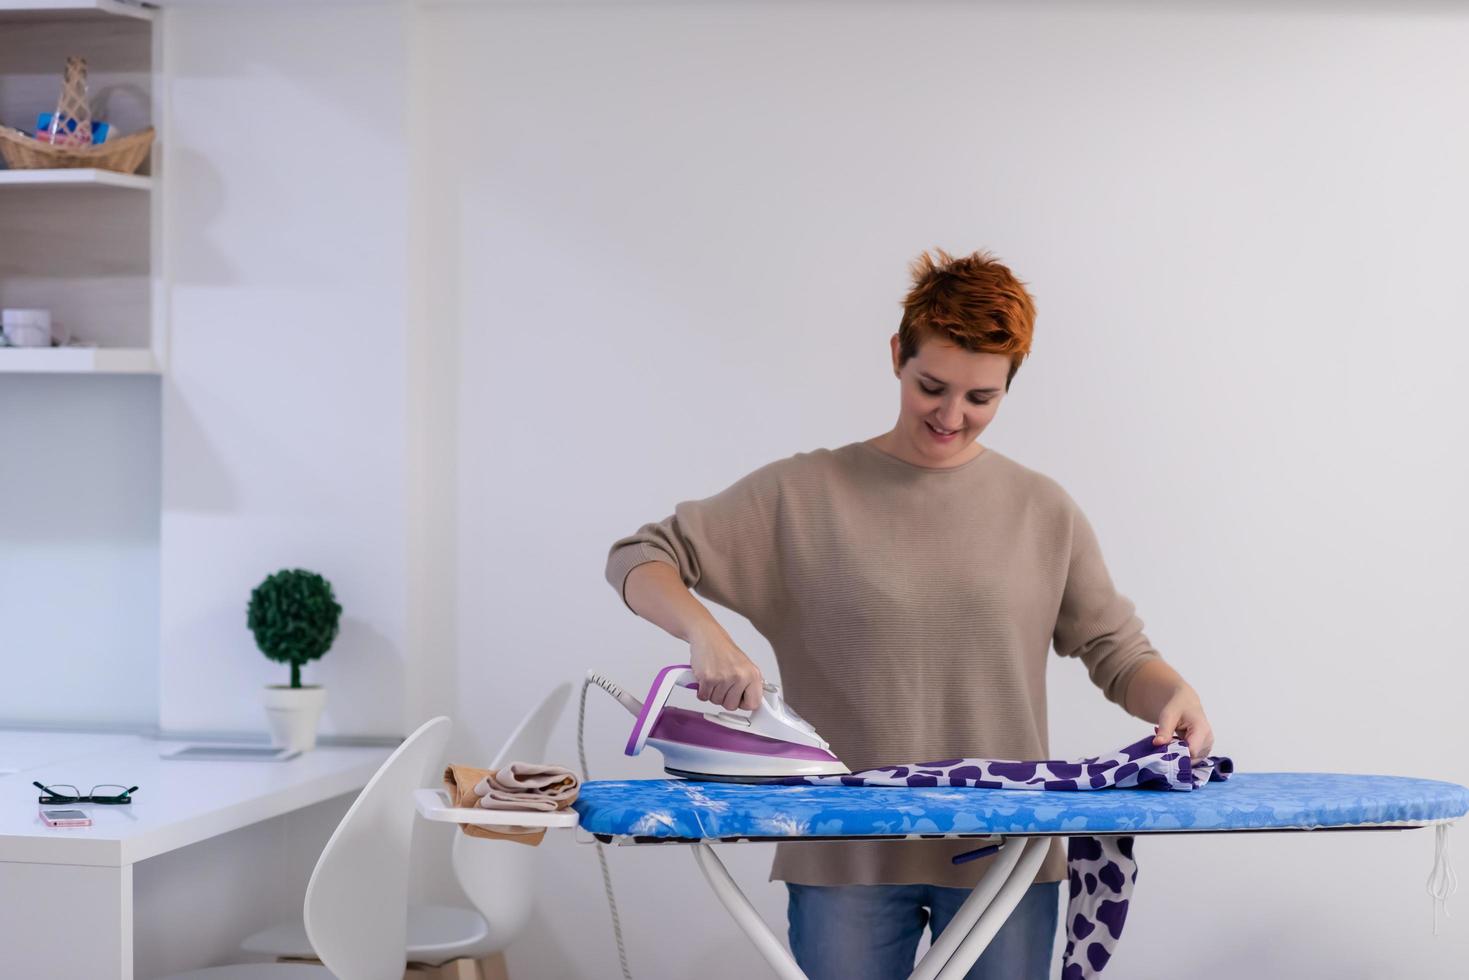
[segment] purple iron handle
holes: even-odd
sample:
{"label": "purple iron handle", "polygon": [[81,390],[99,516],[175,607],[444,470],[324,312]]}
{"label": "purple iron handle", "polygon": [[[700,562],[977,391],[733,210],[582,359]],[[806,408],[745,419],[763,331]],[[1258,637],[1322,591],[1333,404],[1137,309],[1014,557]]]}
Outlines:
{"label": "purple iron handle", "polygon": [[631,756],[640,754],[652,729],[663,709],[674,687],[679,685],[698,688],[690,664],[677,664],[664,667],[655,677],[625,746],[625,754]]}

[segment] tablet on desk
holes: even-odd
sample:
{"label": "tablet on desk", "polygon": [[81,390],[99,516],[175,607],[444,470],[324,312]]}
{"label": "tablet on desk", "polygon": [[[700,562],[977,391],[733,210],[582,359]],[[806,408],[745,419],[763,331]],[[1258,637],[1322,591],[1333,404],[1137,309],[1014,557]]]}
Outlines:
{"label": "tablet on desk", "polygon": [[188,745],[161,753],[160,758],[184,761],[286,761],[299,755],[300,751],[277,746],[231,745]]}

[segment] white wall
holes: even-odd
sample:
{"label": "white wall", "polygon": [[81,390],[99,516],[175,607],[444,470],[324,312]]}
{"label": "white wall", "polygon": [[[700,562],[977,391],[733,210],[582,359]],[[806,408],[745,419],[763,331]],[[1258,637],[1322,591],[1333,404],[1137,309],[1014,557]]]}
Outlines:
{"label": "white wall", "polygon": [[[1461,124],[1469,15],[1442,4],[1262,5],[641,4],[433,6],[422,15],[418,128],[464,141],[418,154],[412,198],[432,215],[421,276],[427,313],[457,360],[456,402],[436,393],[459,450],[427,464],[457,510],[453,592],[460,751],[489,752],[536,693],[591,666],[633,683],[682,655],[678,644],[626,613],[600,575],[609,542],[777,456],[872,436],[892,423],[897,402],[884,357],[911,258],[924,247],[993,248],[1031,283],[1041,311],[1035,350],[986,441],[1059,480],[1091,515],[1118,585],[1135,600],[1157,646],[1202,692],[1224,752],[1244,769],[1388,772],[1469,782],[1460,701],[1469,673],[1453,617],[1465,594],[1468,417],[1456,383],[1465,366],[1469,134]],[[1469,951],[1469,924],[1461,914],[1430,936],[1431,833],[1148,840],[1118,971],[1127,976],[1325,976],[1453,977]],[[633,969],[641,977],[762,975],[763,966],[702,884],[682,848],[612,853]],[[521,975],[608,977],[617,967],[593,853],[561,839],[547,844],[541,917],[509,958]],[[1109,749],[1147,730],[1102,700],[1075,664],[1057,662],[1052,677],[1052,750],[1064,756]],[[588,723],[593,776],[654,775],[651,763],[617,754],[628,719],[597,694]],[[783,888],[764,884],[768,849],[725,848],[767,920],[783,924]],[[769,650],[742,622],[735,634],[769,668]],[[552,748],[556,760],[575,760],[569,722]]]}
{"label": "white wall", "polygon": [[324,734],[402,735],[408,729],[404,693],[411,667],[406,621],[407,378],[405,368],[407,183],[405,14],[394,7],[296,9],[271,5],[250,9],[233,6],[171,9],[166,13],[171,119],[165,183],[171,260],[171,352],[164,394],[160,726],[166,730],[264,731],[261,686],[289,682],[288,668],[262,657],[244,623],[251,588],[280,567],[306,567],[328,577],[344,610],[341,634],[327,656],[303,669],[303,681],[328,687]]}
{"label": "white wall", "polygon": [[0,486],[5,487],[6,504],[0,511],[0,651],[6,682],[0,686],[0,718],[7,724],[151,727],[158,708],[159,487],[159,381],[151,377],[100,377],[0,374],[0,419],[4,420],[3,448],[0,452]]}
{"label": "white wall", "polygon": [[[276,568],[304,566],[328,577],[344,610],[340,636],[325,657],[303,669],[304,682],[325,684],[329,696],[321,730],[327,736],[402,736],[425,718],[422,677],[435,677],[410,625],[409,560],[423,552],[409,499],[420,485],[408,364],[409,257],[408,12],[398,5],[219,5],[168,8],[163,15],[171,111],[163,182],[170,271],[171,354],[163,391],[161,578],[160,728],[172,732],[264,733],[261,686],[289,682],[288,668],[262,657],[245,625],[249,591]],[[309,871],[350,797],[191,847],[174,859],[145,862],[136,879],[136,971],[140,979],[240,959],[239,942],[254,931],[298,915]],[[414,887],[447,880],[448,828],[424,828]],[[181,901],[203,880],[237,882],[191,908]],[[191,927],[182,941],[171,926],[181,920]]]}

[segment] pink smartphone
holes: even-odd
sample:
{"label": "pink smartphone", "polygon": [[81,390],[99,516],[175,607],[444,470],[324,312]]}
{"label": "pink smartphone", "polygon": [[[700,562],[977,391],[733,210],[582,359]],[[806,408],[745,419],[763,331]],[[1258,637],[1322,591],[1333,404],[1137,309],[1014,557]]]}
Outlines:
{"label": "pink smartphone", "polygon": [[40,817],[47,826],[54,827],[84,827],[92,825],[92,821],[85,811],[74,809],[40,809]]}

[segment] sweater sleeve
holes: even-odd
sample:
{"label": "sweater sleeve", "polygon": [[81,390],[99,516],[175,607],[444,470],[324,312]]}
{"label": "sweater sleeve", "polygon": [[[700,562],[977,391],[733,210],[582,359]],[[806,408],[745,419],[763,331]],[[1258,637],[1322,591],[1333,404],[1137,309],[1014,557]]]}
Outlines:
{"label": "sweater sleeve", "polygon": [[1070,548],[1066,583],[1053,635],[1054,650],[1061,656],[1079,657],[1086,666],[1091,680],[1109,700],[1121,706],[1131,677],[1146,661],[1162,659],[1143,632],[1143,624],[1136,614],[1134,604],[1116,590],[1104,562],[1094,530],[1081,510],[1072,501]]}
{"label": "sweater sleeve", "polygon": [[775,533],[779,494],[779,463],[772,463],[750,474],[711,498],[677,503],[674,514],[660,522],[647,524],[611,545],[606,565],[606,579],[626,602],[625,582],[633,567],[656,560],[676,568],[684,584],[698,594],[757,623],[769,615],[781,593]]}

